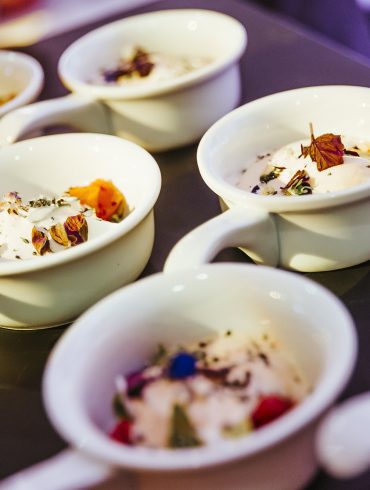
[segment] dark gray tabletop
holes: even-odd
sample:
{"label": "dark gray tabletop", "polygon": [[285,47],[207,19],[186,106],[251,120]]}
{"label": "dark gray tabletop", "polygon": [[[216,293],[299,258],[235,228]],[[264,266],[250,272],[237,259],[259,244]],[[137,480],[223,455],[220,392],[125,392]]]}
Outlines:
{"label": "dark gray tabletop", "polygon": [[[327,42],[241,0],[164,0],[157,3],[83,27],[44,41],[24,50],[39,60],[45,70],[46,84],[40,98],[45,99],[68,93],[58,79],[56,69],[59,56],[68,45],[83,34],[111,20],[136,13],[167,8],[207,8],[227,13],[239,19],[247,28],[249,41],[247,50],[241,61],[243,84],[243,103],[271,93],[302,86],[333,84],[370,85],[370,66],[364,59],[349,51],[341,50]],[[55,454],[65,445],[49,424],[42,405],[40,387],[43,369],[50,350],[65,328],[58,328],[32,332],[0,331],[0,478]],[[218,198],[206,187],[199,175],[196,164],[196,144],[182,149],[155,156],[161,169],[163,181],[161,194],[155,208],[156,224],[156,238],[153,253],[143,275],[161,271],[166,257],[177,240],[192,228],[219,213]],[[354,374],[342,398],[368,390],[370,386],[370,287],[369,262],[346,270],[306,275],[327,287],[340,297],[352,313],[357,326],[360,344],[359,357]],[[370,488],[369,473],[353,481],[335,481],[321,471],[306,490],[365,490]],[[215,260],[247,262],[248,258],[238,250],[225,250]]]}

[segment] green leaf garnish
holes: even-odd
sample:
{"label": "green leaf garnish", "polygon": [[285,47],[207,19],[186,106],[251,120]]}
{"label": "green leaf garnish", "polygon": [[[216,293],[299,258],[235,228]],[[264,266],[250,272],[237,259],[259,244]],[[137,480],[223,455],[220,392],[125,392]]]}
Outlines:
{"label": "green leaf garnish", "polygon": [[114,397],[112,402],[113,410],[117,418],[131,420],[131,416],[128,411],[124,404],[123,398],[121,394],[117,393]]}
{"label": "green leaf garnish", "polygon": [[266,174],[262,174],[260,177],[260,182],[266,184],[272,180],[276,179],[282,172],[286,167],[282,167],[274,166],[272,170],[268,173]]}
{"label": "green leaf garnish", "polygon": [[183,448],[194,447],[202,445],[201,441],[197,436],[195,431],[183,407],[179,405],[175,404],[173,408],[173,411],[170,424],[170,429],[169,446],[172,448]]}

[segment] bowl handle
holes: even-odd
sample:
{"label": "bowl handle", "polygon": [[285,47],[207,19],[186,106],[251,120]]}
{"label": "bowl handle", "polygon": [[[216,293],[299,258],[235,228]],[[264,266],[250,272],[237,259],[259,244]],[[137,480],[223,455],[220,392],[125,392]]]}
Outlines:
{"label": "bowl handle", "polygon": [[54,490],[67,490],[85,488],[89,488],[93,485],[99,484],[113,475],[114,469],[99,461],[84,455],[77,451],[72,449],[66,449],[55,456],[40,463],[25,469],[5,479],[0,482],[0,490],[37,490],[51,488]]}
{"label": "bowl handle", "polygon": [[57,125],[65,125],[72,126],[79,130],[90,132],[109,133],[109,127],[108,118],[104,106],[100,103],[94,100],[70,94],[66,96],[39,102],[13,110],[0,119],[0,147],[13,143],[30,131],[44,128],[48,126]]}
{"label": "bowl handle", "polygon": [[199,226],[190,232],[177,243],[171,251],[164,266],[165,272],[199,266],[210,261],[223,249],[229,247],[245,247],[255,262],[271,266],[277,266],[279,261],[279,252],[278,237],[274,220],[268,212],[260,208],[248,207],[233,207]]}
{"label": "bowl handle", "polygon": [[355,477],[369,470],[370,468],[370,391],[369,391],[348,399],[332,409],[328,413],[321,422],[316,435],[316,453],[319,461],[326,471],[336,478],[342,478],[346,479]]}

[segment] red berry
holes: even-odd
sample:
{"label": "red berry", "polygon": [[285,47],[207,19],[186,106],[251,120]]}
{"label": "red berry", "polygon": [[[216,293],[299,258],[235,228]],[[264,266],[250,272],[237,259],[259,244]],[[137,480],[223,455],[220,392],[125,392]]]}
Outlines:
{"label": "red berry", "polygon": [[131,439],[130,435],[132,423],[133,422],[127,419],[124,419],[119,422],[116,425],[112,431],[111,430],[110,437],[113,439],[119,442],[130,445],[131,443]]}
{"label": "red berry", "polygon": [[258,428],[267,424],[278,418],[292,408],[294,404],[292,400],[282,397],[279,395],[272,395],[261,398],[257,406],[252,414],[252,419],[254,427]]}

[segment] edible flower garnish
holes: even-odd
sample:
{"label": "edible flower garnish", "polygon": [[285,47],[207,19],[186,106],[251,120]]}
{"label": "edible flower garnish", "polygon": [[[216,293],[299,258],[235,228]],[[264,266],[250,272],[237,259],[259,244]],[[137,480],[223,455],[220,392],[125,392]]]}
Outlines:
{"label": "edible flower garnish", "polygon": [[190,353],[184,352],[180,352],[173,357],[170,361],[169,368],[169,377],[173,379],[183,379],[193,375],[196,371],[196,357]]}
{"label": "edible flower garnish", "polygon": [[65,231],[72,246],[76,245],[83,242],[87,241],[88,235],[88,227],[86,218],[81,214],[75,216],[71,216],[67,218],[64,224]]}
{"label": "edible flower garnish", "polygon": [[110,180],[97,179],[87,186],[75,187],[69,188],[68,193],[71,196],[77,197],[81,203],[86,205],[95,209],[97,217],[107,221],[117,222],[122,220],[127,210],[127,204],[123,195]]}
{"label": "edible flower garnish", "polygon": [[47,252],[50,251],[50,246],[47,234],[43,231],[38,229],[34,226],[32,230],[32,243],[36,251],[39,255],[43,255]]}
{"label": "edible flower garnish", "polygon": [[311,186],[309,182],[309,176],[305,170],[298,170],[293,176],[287,184],[287,185],[281,188],[285,195],[299,195],[312,194],[312,190]]}
{"label": "edible flower garnish", "polygon": [[122,60],[121,64],[116,68],[112,70],[107,70],[102,73],[106,82],[115,82],[120,79],[124,77],[131,77],[135,76],[142,77],[147,77],[151,72],[154,67],[154,63],[151,61],[149,53],[145,52],[145,50],[137,46],[131,58]]}
{"label": "edible flower garnish", "polygon": [[129,445],[171,449],[196,447],[214,443],[221,440],[244,436],[275,420],[292,408],[304,398],[310,389],[302,376],[280,350],[275,340],[265,332],[256,338],[246,337],[245,333],[228,330],[212,337],[182,346],[160,346],[153,359],[140,370],[124,376],[120,374],[115,379],[116,391],[113,397],[113,410],[117,418],[116,426],[109,432],[112,438]]}
{"label": "edible flower garnish", "polygon": [[315,138],[313,132],[313,126],[310,122],[311,145],[307,146],[301,145],[301,156],[305,157],[310,156],[312,161],[316,162],[318,171],[322,171],[330,167],[339,165],[344,163],[343,156],[345,153],[345,148],[341,140],[341,136],[331,133],[327,133]]}
{"label": "edible flower garnish", "polygon": [[257,428],[261,427],[273,421],[288,411],[293,408],[294,404],[291,399],[286,398],[279,395],[270,395],[261,398],[257,406],[252,414],[252,418],[253,426]]}

